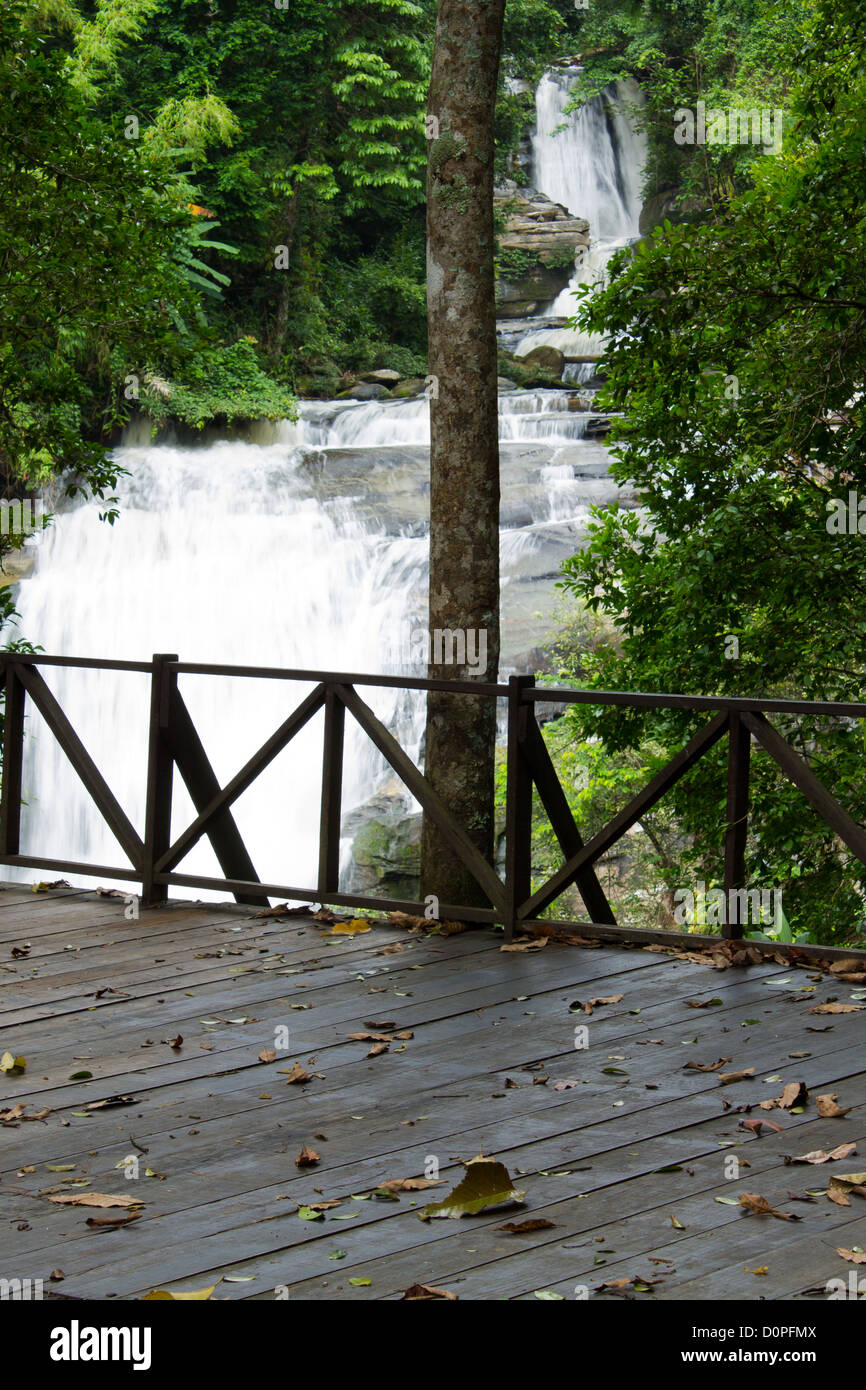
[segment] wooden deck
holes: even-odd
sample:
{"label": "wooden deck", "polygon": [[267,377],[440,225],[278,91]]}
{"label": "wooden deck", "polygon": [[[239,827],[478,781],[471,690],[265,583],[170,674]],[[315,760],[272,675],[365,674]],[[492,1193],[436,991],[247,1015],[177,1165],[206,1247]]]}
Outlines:
{"label": "wooden deck", "polygon": [[[152,1288],[197,1289],[220,1280],[215,1298],[272,1300],[281,1285],[292,1299],[391,1300],[418,1282],[446,1288],[462,1299],[534,1299],[538,1290],[571,1298],[582,1284],[594,1299],[689,1300],[824,1298],[824,1283],[855,1270],[834,1249],[866,1246],[866,1207],[856,1194],[845,1207],[820,1196],[832,1174],[866,1169],[866,1152],[824,1166],[785,1165],[788,1157],[861,1139],[866,1111],[866,1013],[814,1016],[809,1009],[831,998],[850,1003],[857,986],[816,970],[767,963],[723,969],[639,948],[584,948],[550,942],[543,950],[505,953],[487,929],[446,937],[383,926],[343,937],[308,917],[256,917],[252,908],[171,904],[126,922],[120,897],[9,887],[0,891],[2,1047],[28,1059],[24,1076],[0,1076],[0,1110],[26,1106],[0,1126],[0,1276],[44,1279],[46,1298],[137,1299]],[[500,1158],[526,1196],[525,1207],[459,1219],[418,1220],[422,1206],[451,1192],[467,1160],[482,1152]],[[140,1198],[140,1218],[118,1229],[86,1224],[124,1213],[51,1202],[52,1195],[95,1192]],[[370,1195],[384,1180],[422,1177],[432,1155],[445,1185],[389,1200]],[[805,1081],[811,1097],[800,1113],[753,1108],[793,1081]],[[689,1060],[711,1065],[725,1056],[724,1072],[755,1068],[754,1079],[722,1086],[716,1073],[684,1069]],[[412,1031],[377,1057],[350,1032]],[[756,1192],[797,1221],[747,1213],[732,1200]],[[818,1118],[816,1096],[835,1091],[846,1118]],[[656,1281],[646,1291],[597,1289],[604,1280]],[[502,1225],[534,1217],[555,1225],[512,1235]],[[335,1199],[320,1221],[300,1218],[299,1206]],[[307,1084],[289,1084],[284,1070],[298,1061],[314,1078]],[[261,1062],[282,1027],[290,1029],[289,1049]],[[585,1013],[569,1006],[612,994],[623,998]],[[758,1118],[784,1127],[755,1134],[740,1123]],[[295,1166],[304,1145],[321,1155],[312,1169]],[[141,1177],[130,1181],[118,1165],[137,1154]],[[588,1026],[589,1049],[574,1050],[575,1026]],[[738,1181],[724,1177],[732,1154],[743,1164]],[[86,1109],[115,1095],[135,1103]]]}

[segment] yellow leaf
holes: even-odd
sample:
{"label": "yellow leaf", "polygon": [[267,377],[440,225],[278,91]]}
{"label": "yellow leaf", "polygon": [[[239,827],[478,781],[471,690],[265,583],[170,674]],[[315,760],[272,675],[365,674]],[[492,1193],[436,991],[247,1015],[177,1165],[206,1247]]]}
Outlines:
{"label": "yellow leaf", "polygon": [[370,931],[371,927],[369,923],[363,919],[354,919],[347,923],[337,923],[332,926],[331,930],[331,934],[341,934],[352,935],[359,934]]}
{"label": "yellow leaf", "polygon": [[205,1301],[210,1299],[216,1284],[203,1289],[188,1291],[170,1291],[163,1289],[152,1290],[148,1294],[144,1295],[141,1301]]}

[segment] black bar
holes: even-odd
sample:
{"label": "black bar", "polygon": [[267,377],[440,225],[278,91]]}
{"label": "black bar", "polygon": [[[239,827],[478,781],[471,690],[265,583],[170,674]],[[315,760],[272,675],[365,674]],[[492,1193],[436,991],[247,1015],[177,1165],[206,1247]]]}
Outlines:
{"label": "black bar", "polygon": [[168,739],[168,723],[172,701],[172,692],[176,685],[177,677],[166,669],[167,662],[177,661],[177,654],[154,654],[152,666],[148,751],[144,849],[142,867],[142,899],[145,904],[166,901],[167,886],[154,881],[155,866],[160,857],[166,853],[170,840],[171,814],[174,764]]}
{"label": "black bar", "polygon": [[505,872],[506,894],[505,941],[512,942],[519,905],[527,899],[531,891],[531,851],[533,783],[525,751],[526,729],[529,716],[534,720],[534,712],[520,701],[521,690],[530,686],[533,678],[527,675],[514,675],[509,679],[506,812],[506,867]]}
{"label": "black bar", "polygon": [[339,870],[344,743],[345,705],[330,684],[326,689],[323,752],[318,881],[318,890],[321,896],[339,889]]}
{"label": "black bar", "polygon": [[727,819],[725,839],[724,885],[726,909],[722,935],[726,938],[741,939],[743,934],[743,923],[730,921],[730,908],[733,890],[744,888],[746,881],[745,855],[748,827],[748,811],[751,733],[738,712],[732,710],[729,721],[729,741],[727,787]]}
{"label": "black bar", "polygon": [[0,796],[0,854],[18,854],[20,846],[20,830],[24,721],[26,696],[24,687],[16,673],[14,662],[5,657],[4,661],[5,705],[3,737],[2,792]]}

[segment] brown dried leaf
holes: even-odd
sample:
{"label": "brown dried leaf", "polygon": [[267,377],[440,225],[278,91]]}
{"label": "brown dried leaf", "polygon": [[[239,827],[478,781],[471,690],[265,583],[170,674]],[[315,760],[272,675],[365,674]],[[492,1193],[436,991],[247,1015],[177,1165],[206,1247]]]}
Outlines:
{"label": "brown dried leaf", "polygon": [[532,1218],[519,1222],[509,1222],[496,1229],[501,1230],[510,1234],[520,1234],[529,1233],[541,1230],[554,1228],[557,1224],[545,1218]]}
{"label": "brown dried leaf", "polygon": [[847,1143],[839,1146],[829,1152],[821,1149],[815,1150],[800,1156],[786,1158],[785,1162],[789,1164],[803,1164],[818,1165],[833,1161],[843,1160],[856,1152],[856,1143]]}
{"label": "brown dried leaf", "polygon": [[862,1251],[855,1251],[840,1247],[836,1247],[836,1251],[843,1259],[856,1265],[861,1265],[866,1264],[866,1252]]}
{"label": "brown dried leaf", "polygon": [[64,1204],[105,1208],[122,1207],[127,1208],[145,1205],[142,1199],[124,1194],[107,1194],[92,1192],[78,1192],[74,1193],[65,1193],[49,1197],[50,1201],[57,1204]]}
{"label": "brown dried leaf", "polygon": [[841,1118],[848,1114],[851,1107],[840,1108],[837,1102],[835,1093],[826,1093],[817,1097],[816,1103],[819,1116],[823,1118]]}
{"label": "brown dried leaf", "polygon": [[720,1085],[726,1085],[733,1084],[740,1081],[753,1079],[755,1074],[755,1068],[753,1067],[744,1070],[730,1073],[719,1073],[719,1079]]}
{"label": "brown dried leaf", "polygon": [[752,1214],[764,1214],[786,1220],[800,1220],[798,1216],[792,1213],[785,1213],[773,1208],[765,1197],[755,1193],[742,1193],[739,1198],[739,1205]]}
{"label": "brown dried leaf", "polygon": [[712,1073],[717,1071],[725,1064],[733,1060],[729,1057],[723,1057],[713,1064],[703,1064],[693,1061],[686,1063],[684,1069],[697,1071],[703,1073]]}
{"label": "brown dried leaf", "polygon": [[311,1076],[299,1062],[295,1062],[290,1069],[280,1069],[280,1074],[288,1074],[288,1079],[287,1084],[306,1084],[312,1080]]}
{"label": "brown dried leaf", "polygon": [[414,1284],[403,1293],[401,1301],[424,1301],[437,1300],[458,1301],[458,1295],[447,1290],[422,1284]]}
{"label": "brown dried leaf", "polygon": [[264,1048],[260,1051],[258,1055],[259,1060],[264,1063],[271,1063],[276,1060],[276,1050]]}
{"label": "brown dried leaf", "polygon": [[401,1179],[390,1179],[378,1184],[377,1190],[382,1190],[390,1192],[417,1191],[444,1184],[445,1180],[441,1179],[436,1180],[423,1178],[413,1178]]}
{"label": "brown dried leaf", "polygon": [[297,1167],[301,1168],[305,1168],[314,1166],[320,1162],[320,1155],[305,1144],[295,1161]]}
{"label": "brown dried leaf", "polygon": [[622,993],[613,995],[593,998],[582,1004],[576,1000],[570,1005],[570,1011],[578,1007],[582,1008],[585,1014],[591,1015],[596,1007],[620,1002],[624,997]]}
{"label": "brown dried leaf", "polygon": [[848,1004],[837,1002],[828,1002],[813,1007],[809,1012],[813,1014],[847,1014],[866,1010],[866,1005],[860,1004]]}

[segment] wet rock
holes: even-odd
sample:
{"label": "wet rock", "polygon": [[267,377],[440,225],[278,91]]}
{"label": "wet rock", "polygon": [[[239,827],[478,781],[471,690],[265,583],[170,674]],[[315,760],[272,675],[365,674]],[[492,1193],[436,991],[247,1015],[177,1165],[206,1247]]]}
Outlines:
{"label": "wet rock", "polygon": [[340,393],[337,399],[373,400],[388,396],[390,393],[388,387],[379,383],[366,382],[362,381],[356,385]]}
{"label": "wet rock", "polygon": [[531,368],[552,373],[555,377],[561,377],[565,364],[565,356],[559,349],[548,345],[541,345],[534,348],[520,359],[525,367]]}
{"label": "wet rock", "polygon": [[383,368],[360,374],[360,381],[363,383],[379,384],[392,389],[401,379],[401,375],[397,370]]}

